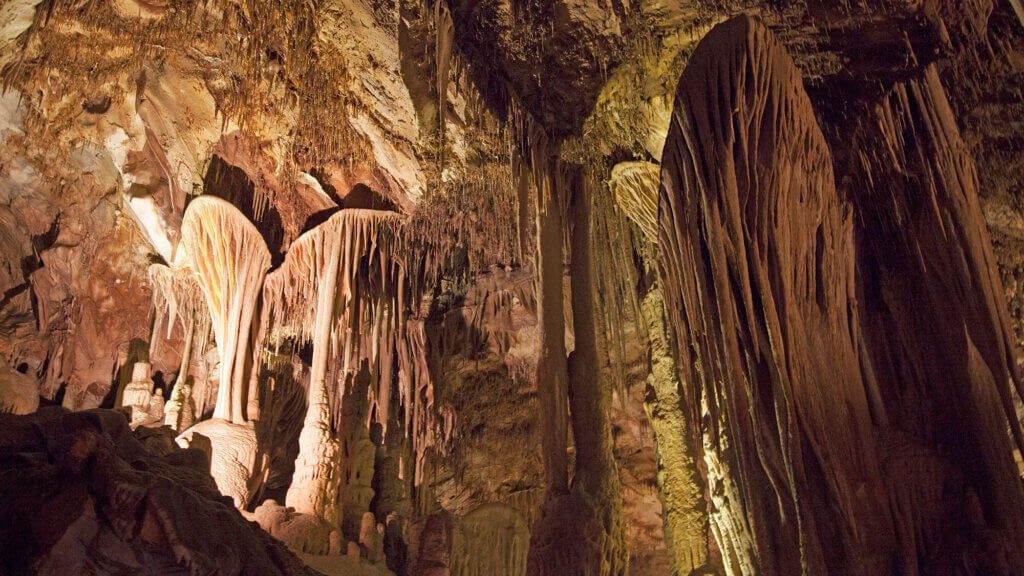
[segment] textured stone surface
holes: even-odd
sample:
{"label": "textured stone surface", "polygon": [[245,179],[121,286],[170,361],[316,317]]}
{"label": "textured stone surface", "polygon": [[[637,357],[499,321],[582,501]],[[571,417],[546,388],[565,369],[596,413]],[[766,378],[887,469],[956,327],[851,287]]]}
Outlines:
{"label": "textured stone surface", "polygon": [[[715,534],[730,573],[822,573],[828,568],[855,574],[881,574],[896,564],[909,573],[1005,571],[1021,533],[1014,511],[1021,505],[1021,489],[1004,429],[1018,427],[1009,401],[1013,344],[978,203],[972,161],[960,139],[934,70],[895,88],[880,107],[868,107],[862,119],[865,139],[853,138],[851,177],[848,194],[837,193],[830,152],[792,61],[765,27],[739,17],[714,29],[698,47],[681,81],[662,172],[659,240],[666,297],[689,406],[701,420]],[[967,540],[951,536],[943,527],[953,525],[974,536]],[[952,301],[957,304],[941,313],[937,306]],[[879,170],[906,171],[880,178]]]}
{"label": "textured stone surface", "polygon": [[[167,398],[168,423],[184,429],[189,381],[196,423],[228,410],[255,422],[240,434],[228,431],[214,467],[223,491],[258,513],[263,526],[330,572],[377,571],[365,558],[382,559],[393,573],[521,573],[524,527],[548,547],[556,573],[625,571],[634,576],[720,572],[760,561],[779,573],[924,572],[1015,574],[1014,470],[1002,465],[1004,415],[1024,406],[1007,387],[1022,342],[1024,34],[1014,0],[847,1],[807,0],[219,0],[8,1],[0,9],[0,410],[61,404],[72,409],[119,406],[136,366],[152,366],[137,403],[147,420]],[[340,209],[402,212],[403,234],[380,261],[358,225],[344,260],[360,273],[351,294],[362,302],[308,345],[319,305],[301,273],[269,290],[247,290],[253,314],[226,339],[211,334],[183,287],[164,289],[150,272],[154,267],[188,272],[181,228],[187,207],[204,195],[230,203],[267,246],[271,271],[299,250],[296,240]],[[657,296],[674,297],[658,277],[656,189],[662,168],[681,173],[677,142],[665,149],[681,73],[710,27],[742,11],[760,19],[792,56],[792,66],[757,45],[721,65],[716,83],[687,80],[685,91],[710,101],[699,117],[723,129],[686,145],[731,150],[731,154],[704,153],[689,167],[708,178],[674,188],[684,201],[712,189],[755,189],[768,200],[703,205],[717,251],[693,251],[689,273],[715,289],[684,301],[708,314],[706,324],[680,339],[674,306],[663,323]],[[139,439],[155,454],[175,450],[169,429],[139,427]],[[289,485],[312,495],[314,517],[283,508]],[[731,372],[673,361],[669,348],[703,359],[727,359]],[[317,419],[304,438],[309,465],[294,470],[309,397]],[[343,374],[354,359],[368,361],[357,382]],[[313,249],[301,259],[309,271],[328,255]],[[552,524],[538,525],[547,492]],[[733,349],[706,346],[736,335]],[[567,193],[583,177],[588,183],[583,195]],[[982,216],[996,248],[987,252]]]}
{"label": "textured stone surface", "polygon": [[297,575],[314,574],[283,546],[239,514],[230,500],[219,495],[206,468],[206,459],[199,451],[173,451],[162,457],[149,452],[132,435],[124,415],[110,411],[70,413],[60,408],[46,408],[30,416],[0,415],[0,457],[2,468],[0,546],[4,559],[3,573],[70,574],[74,573],[107,574],[177,573]]}

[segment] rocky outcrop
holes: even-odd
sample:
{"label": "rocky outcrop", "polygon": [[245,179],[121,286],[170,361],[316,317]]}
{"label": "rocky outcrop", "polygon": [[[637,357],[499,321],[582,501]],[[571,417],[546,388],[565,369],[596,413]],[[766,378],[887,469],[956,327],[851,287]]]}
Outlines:
{"label": "rocky outcrop", "polygon": [[700,474],[699,455],[694,439],[697,427],[682,397],[683,391],[671,350],[663,297],[660,289],[652,289],[643,300],[643,315],[648,324],[651,365],[644,405],[657,447],[660,493],[663,506],[664,533],[675,570],[682,574],[689,574],[712,565],[709,549],[710,536],[704,481]]}
{"label": "rocky outcrop", "polygon": [[298,575],[315,575],[281,544],[241,516],[230,500],[219,495],[207,470],[207,459],[197,450],[171,451],[161,456],[148,450],[134,438],[122,413],[102,410],[72,413],[60,408],[47,407],[30,416],[0,415],[0,518],[0,551],[4,559],[0,574],[111,574],[171,573]]}
{"label": "rocky outcrop", "polygon": [[1000,410],[999,397],[1008,401],[1012,346],[974,187],[972,163],[961,142],[934,72],[896,87],[880,104],[862,111],[863,137],[852,140],[847,194],[837,192],[830,153],[793,62],[764,27],[743,16],[715,28],[697,48],[681,80],[662,171],[659,216],[662,278],[687,402],[701,428],[714,532],[729,574],[936,574],[1009,573],[1020,537],[1021,492],[1005,430],[1010,414]]}

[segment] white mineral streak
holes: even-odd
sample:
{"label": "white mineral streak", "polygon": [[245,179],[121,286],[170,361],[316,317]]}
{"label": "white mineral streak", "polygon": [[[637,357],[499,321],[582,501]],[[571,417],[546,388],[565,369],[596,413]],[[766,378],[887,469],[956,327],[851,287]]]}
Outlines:
{"label": "white mineral streak", "polygon": [[214,417],[239,423],[246,422],[246,393],[248,386],[245,370],[251,323],[265,275],[270,266],[270,255],[263,239],[255,227],[230,203],[212,196],[200,196],[191,202],[186,210],[182,225],[182,244],[190,257],[191,265],[207,302],[220,357],[220,380]]}

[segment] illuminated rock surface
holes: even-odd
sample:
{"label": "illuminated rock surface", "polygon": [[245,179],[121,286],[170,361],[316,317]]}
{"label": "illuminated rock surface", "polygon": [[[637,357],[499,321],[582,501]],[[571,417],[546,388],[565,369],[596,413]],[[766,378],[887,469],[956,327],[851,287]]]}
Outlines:
{"label": "illuminated rock surface", "polygon": [[[0,424],[0,447],[15,445],[0,515],[0,573],[189,573],[193,556],[207,563],[195,573],[304,573],[303,564],[328,574],[502,576],[1019,575],[1023,561],[1020,346],[1024,341],[1024,27],[1018,0],[849,1],[845,0],[10,0],[0,3],[0,413],[30,414],[32,434]],[[122,419],[112,442],[117,466],[59,467],[66,418]],[[210,495],[181,515],[149,486],[164,478]],[[48,503],[74,500],[76,513],[57,522]],[[160,464],[185,459],[188,480]],[[111,499],[146,492],[162,503]],[[151,455],[137,458],[126,433]]]}

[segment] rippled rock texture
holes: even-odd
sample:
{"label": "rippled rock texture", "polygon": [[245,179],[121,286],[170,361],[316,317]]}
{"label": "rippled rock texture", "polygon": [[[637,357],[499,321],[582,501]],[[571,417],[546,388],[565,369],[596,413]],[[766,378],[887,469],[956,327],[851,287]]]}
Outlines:
{"label": "rippled rock texture", "polygon": [[1005,428],[1017,429],[1008,386],[1015,381],[1013,342],[978,201],[973,161],[963,145],[934,69],[896,85],[878,102],[865,108],[851,139],[854,179],[838,192],[831,154],[794,63],[764,25],[742,16],[717,27],[701,42],[681,79],[663,165],[659,215],[662,274],[688,405],[701,426],[713,528],[731,574],[940,574],[1011,573],[1020,563],[1022,493]]}

